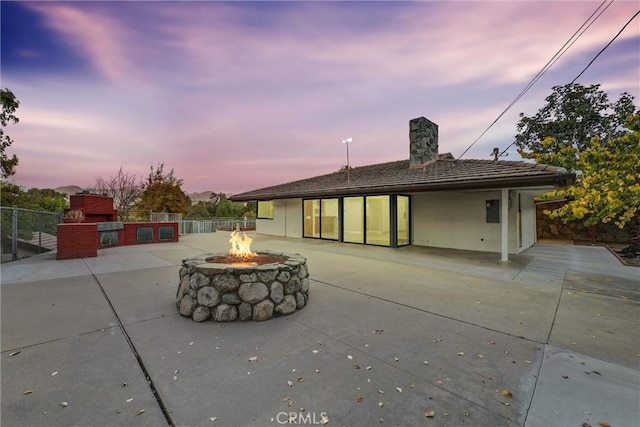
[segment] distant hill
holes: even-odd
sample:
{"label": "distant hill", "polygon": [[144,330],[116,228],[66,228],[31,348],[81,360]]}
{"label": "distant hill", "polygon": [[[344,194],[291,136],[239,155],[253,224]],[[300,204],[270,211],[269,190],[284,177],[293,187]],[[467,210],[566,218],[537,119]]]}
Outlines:
{"label": "distant hill", "polygon": [[69,186],[58,187],[54,189],[56,191],[60,193],[66,194],[67,196],[75,194],[79,192],[82,192],[83,190],[81,187],[73,185],[69,185]]}
{"label": "distant hill", "polygon": [[[194,204],[200,201],[206,202],[210,200],[210,197],[213,191],[205,191],[201,192],[196,192],[188,194]],[[83,191],[83,188],[73,185],[66,186],[60,187],[53,189],[56,191],[67,195],[67,196],[79,193]]]}
{"label": "distant hill", "polygon": [[194,204],[200,201],[201,201],[205,202],[210,200],[210,197],[213,192],[211,191],[205,191],[203,192],[196,192],[188,194]]}

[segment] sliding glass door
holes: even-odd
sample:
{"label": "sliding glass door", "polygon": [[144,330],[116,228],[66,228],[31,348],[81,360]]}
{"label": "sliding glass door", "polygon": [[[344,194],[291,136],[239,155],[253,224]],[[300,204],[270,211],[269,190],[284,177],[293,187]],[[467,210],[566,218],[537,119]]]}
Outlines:
{"label": "sliding glass door", "polygon": [[313,200],[305,200],[303,206],[304,224],[303,237],[311,237],[320,238],[320,205],[319,200],[315,199]]}
{"label": "sliding glass door", "polygon": [[390,246],[390,196],[385,195],[381,196],[366,196],[366,244]]}
{"label": "sliding glass door", "polygon": [[351,243],[364,243],[364,197],[345,197],[343,200],[343,241]]}
{"label": "sliding glass door", "polygon": [[303,205],[304,225],[303,236],[347,242],[383,246],[402,246],[410,244],[410,197],[398,195],[378,195],[374,196],[357,196],[338,198],[316,199],[304,200]]}
{"label": "sliding glass door", "polygon": [[410,241],[409,228],[410,221],[409,216],[410,207],[409,202],[409,197],[398,195],[396,201],[396,246],[401,246],[408,245]]}
{"label": "sliding glass door", "polygon": [[322,239],[338,240],[339,236],[339,214],[338,201],[337,197],[332,199],[321,199],[320,202],[321,227],[320,231]]}

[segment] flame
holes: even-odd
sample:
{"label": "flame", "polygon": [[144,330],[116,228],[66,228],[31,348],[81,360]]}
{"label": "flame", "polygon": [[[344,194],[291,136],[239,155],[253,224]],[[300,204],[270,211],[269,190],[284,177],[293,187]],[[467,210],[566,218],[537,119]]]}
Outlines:
{"label": "flame", "polygon": [[231,233],[231,237],[229,241],[231,244],[230,255],[238,256],[246,258],[251,257],[257,255],[250,250],[252,239],[244,233],[241,237],[240,234],[236,229]]}

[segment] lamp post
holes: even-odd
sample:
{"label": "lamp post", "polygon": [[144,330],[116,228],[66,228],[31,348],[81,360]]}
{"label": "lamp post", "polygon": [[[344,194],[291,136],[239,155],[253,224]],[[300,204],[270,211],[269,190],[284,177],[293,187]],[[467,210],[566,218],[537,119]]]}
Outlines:
{"label": "lamp post", "polygon": [[347,179],[349,182],[350,178],[350,174],[349,169],[350,171],[349,158],[349,143],[352,142],[352,138],[350,137],[349,137],[342,141],[342,143],[346,145],[347,153],[347,166],[346,164],[347,172]]}

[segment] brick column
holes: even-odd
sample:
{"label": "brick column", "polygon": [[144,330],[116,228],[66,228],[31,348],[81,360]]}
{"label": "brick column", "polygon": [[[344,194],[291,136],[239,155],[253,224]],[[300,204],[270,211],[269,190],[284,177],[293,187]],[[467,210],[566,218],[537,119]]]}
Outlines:
{"label": "brick column", "polygon": [[99,239],[96,223],[68,223],[64,224],[58,224],[57,229],[57,260],[92,257],[96,257],[99,244]]}

